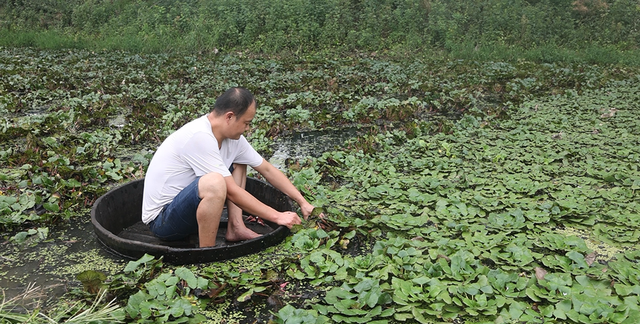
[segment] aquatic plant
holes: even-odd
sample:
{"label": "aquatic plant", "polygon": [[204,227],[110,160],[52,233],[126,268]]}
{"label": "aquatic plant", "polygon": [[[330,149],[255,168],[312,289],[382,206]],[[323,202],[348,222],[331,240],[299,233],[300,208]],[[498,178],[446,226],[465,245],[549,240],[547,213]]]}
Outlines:
{"label": "aquatic plant", "polygon": [[[297,131],[314,129],[337,130],[349,126],[365,131],[335,149],[290,163],[288,174],[296,185],[327,217],[312,217],[281,245],[250,257],[207,265],[176,268],[149,257],[134,261],[88,290],[104,286],[124,311],[126,321],[198,321],[210,311],[267,322],[425,322],[463,320],[467,322],[509,322],[628,323],[639,316],[637,251],[640,177],[639,171],[638,70],[629,67],[460,61],[392,61],[363,56],[329,59],[318,57],[276,59],[242,55],[176,57],[169,55],[136,55],[122,52],[40,51],[28,49],[0,49],[0,104],[0,224],[12,249],[48,240],[47,229],[64,220],[86,217],[93,201],[112,186],[142,176],[159,141],[188,120],[209,111],[217,94],[232,85],[243,84],[256,93],[260,108],[250,135],[268,155],[273,138]],[[69,296],[86,302],[87,293]],[[10,262],[0,257],[0,265],[7,268]]]}
{"label": "aquatic plant", "polygon": [[[423,323],[457,319],[499,322],[520,321],[529,322],[562,321],[581,323],[615,322],[632,323],[639,315],[635,276],[640,269],[635,265],[639,209],[636,192],[640,184],[638,133],[640,122],[637,117],[640,84],[636,78],[614,83],[606,89],[572,93],[527,101],[511,112],[509,119],[491,121],[483,126],[471,116],[460,119],[450,134],[419,134],[411,139],[403,132],[386,132],[375,137],[376,150],[367,153],[344,150],[326,153],[294,174],[294,181],[305,185],[318,179],[330,179],[341,185],[312,186],[317,203],[327,206],[327,214],[342,226],[356,228],[376,241],[371,253],[353,257],[341,255],[325,257],[316,246],[302,259],[292,277],[303,278],[329,288],[322,302],[312,304],[309,311],[287,309],[278,315],[286,321],[295,322],[312,314],[320,314],[336,322],[352,323],[395,320],[400,321],[412,320]],[[616,247],[614,255],[603,254],[592,242]],[[563,231],[572,228],[584,229],[580,236],[566,235]]]}

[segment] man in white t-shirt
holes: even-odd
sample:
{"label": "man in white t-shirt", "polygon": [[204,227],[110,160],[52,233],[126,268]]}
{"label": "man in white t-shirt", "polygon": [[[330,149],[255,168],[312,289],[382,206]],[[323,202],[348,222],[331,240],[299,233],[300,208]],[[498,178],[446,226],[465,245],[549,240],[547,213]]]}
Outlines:
{"label": "man in white t-shirt", "polygon": [[166,138],[152,158],[145,177],[142,218],[156,236],[164,240],[178,240],[198,231],[200,247],[214,246],[223,207],[227,203],[229,221],[226,236],[226,241],[242,241],[260,236],[246,227],[242,218],[242,210],[259,217],[290,228],[302,222],[295,212],[279,212],[261,202],[244,190],[248,165],[260,173],[266,180],[298,203],[305,218],[310,215],[314,207],[308,202],[283,173],[261,157],[249,144],[242,134],[249,129],[256,112],[256,102],[251,92],[243,88],[230,88],[216,100],[213,111],[208,114],[190,122]]}

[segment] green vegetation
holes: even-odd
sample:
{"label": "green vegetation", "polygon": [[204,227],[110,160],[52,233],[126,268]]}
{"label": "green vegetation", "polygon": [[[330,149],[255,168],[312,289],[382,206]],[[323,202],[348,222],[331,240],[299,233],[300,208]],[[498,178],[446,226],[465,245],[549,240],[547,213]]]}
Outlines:
{"label": "green vegetation", "polygon": [[[639,108],[640,78],[625,81],[615,82],[601,90],[576,92],[526,101],[511,112],[508,120],[493,120],[467,115],[455,124],[449,134],[427,134],[418,130],[413,135],[398,131],[384,133],[364,140],[371,152],[343,150],[324,154],[322,158],[312,161],[295,176],[297,183],[310,190],[338,224],[357,230],[362,235],[375,237],[376,242],[370,254],[353,257],[337,255],[331,250],[313,249],[293,272],[293,277],[321,281],[318,285],[329,289],[322,303],[313,304],[312,311],[294,313],[282,309],[280,315],[292,320],[313,313],[323,314],[335,322],[356,323],[391,317],[399,321],[410,319],[423,323],[458,318],[494,322],[521,322],[631,323],[638,318],[637,252],[640,176],[639,119],[635,116]],[[588,242],[617,247],[617,253],[605,255],[589,247]],[[582,237],[566,234],[565,229],[586,229]],[[324,187],[313,186],[317,182],[326,183]]]}
{"label": "green vegetation", "polygon": [[48,316],[43,313],[35,312],[25,312],[20,304],[21,300],[30,298],[35,295],[42,294],[39,287],[30,284],[23,294],[12,298],[7,301],[4,297],[0,305],[0,323],[8,323],[37,324],[41,323],[54,324],[64,323],[68,324],[87,323],[122,323],[123,315],[121,307],[114,304],[113,300],[105,303],[104,299],[106,294],[104,290],[96,294],[96,298],[90,303],[79,302],[54,311]]}
{"label": "green vegetation", "polygon": [[[0,229],[3,233],[0,276],[9,280],[24,280],[10,266],[39,263],[38,273],[54,269],[71,283],[69,293],[53,303],[40,304],[44,292],[30,284],[23,294],[0,302],[0,323],[93,323],[116,322],[159,323],[424,323],[447,322],[486,323],[634,323],[640,316],[640,251],[640,200],[640,69],[640,3],[634,0],[521,1],[361,0],[277,1],[15,0],[0,2],[0,52]],[[96,251],[70,254],[73,237],[50,238],[50,229],[61,223],[86,220],[92,202],[114,185],[142,177],[155,148],[170,133],[189,120],[208,111],[219,93],[238,84],[255,92],[260,107],[249,137],[260,152],[270,156],[274,139],[294,131],[357,129],[361,135],[317,157],[292,162],[289,174],[294,183],[319,209],[282,244],[246,258],[189,267],[172,267],[149,255],[123,266],[100,257]]]}
{"label": "green vegetation", "polygon": [[575,1],[521,0],[444,1],[440,0],[359,0],[342,1],[332,0],[240,0],[228,1],[72,0],[68,1],[42,0],[14,0],[0,2],[0,46],[31,46],[54,49],[64,48],[111,49],[150,52],[173,52],[202,53],[244,51],[262,53],[367,52],[394,53],[398,55],[450,55],[450,57],[512,61],[525,57],[536,62],[584,62],[640,64],[637,50],[640,43],[640,4],[635,0],[579,0]]}
{"label": "green vegetation", "polygon": [[[1,74],[8,76],[0,80],[0,112],[2,116],[0,158],[5,171],[1,172],[0,225],[6,229],[33,221],[54,223],[66,219],[87,208],[115,182],[141,177],[153,151],[164,137],[187,121],[208,111],[218,94],[237,83],[246,86],[258,96],[261,107],[251,136],[262,152],[268,154],[270,139],[284,132],[302,128],[323,129],[348,125],[377,125],[381,119],[411,133],[431,114],[454,116],[477,110],[487,115],[506,116],[513,107],[533,97],[563,93],[567,89],[578,91],[598,88],[610,81],[632,77],[634,71],[622,68],[601,68],[585,65],[534,64],[526,61],[515,64],[434,60],[428,61],[394,62],[365,57],[327,60],[317,57],[283,60],[235,55],[206,57],[158,55],[137,55],[118,52],[60,51],[38,51],[27,49],[3,49],[0,53]],[[452,125],[447,120],[430,125],[435,129],[448,130]],[[15,238],[20,240],[38,233],[30,231]]]}
{"label": "green vegetation", "polygon": [[[217,54],[194,56],[159,54],[142,55],[113,51],[0,49],[0,165],[0,224],[7,240],[4,250],[18,251],[28,245],[47,245],[49,226],[86,216],[92,202],[110,187],[142,176],[154,149],[172,130],[210,109],[216,96],[233,84],[246,86],[256,94],[260,107],[250,137],[261,152],[269,156],[273,139],[293,131],[320,129],[338,131],[345,127],[368,131],[317,158],[294,161],[289,174],[297,187],[328,216],[324,221],[313,216],[281,245],[253,256],[212,264],[175,268],[147,255],[113,273],[102,274],[84,266],[73,273],[76,288],[64,297],[72,306],[45,307],[21,314],[10,302],[0,305],[0,322],[92,322],[75,315],[116,316],[111,319],[138,323],[252,321],[280,323],[336,322],[341,323],[431,322],[632,323],[640,314],[640,268],[638,264],[640,164],[640,71],[635,67],[587,65],[574,63],[490,62],[439,59],[389,60],[363,55],[332,59],[311,55],[275,59],[259,56]],[[0,268],[12,260],[1,256]]]}
{"label": "green vegetation", "polygon": [[[640,50],[640,3],[636,0],[494,0],[472,1],[415,0],[285,1],[12,0],[0,2],[0,230],[3,234],[0,277],[16,282],[25,279],[10,267],[38,263],[40,274],[54,270],[69,282],[69,291],[58,301],[39,304],[44,292],[29,284],[24,294],[0,302],[0,323],[452,323],[635,323],[640,316],[640,194]],[[236,84],[254,91],[260,105],[249,138],[261,154],[272,155],[274,139],[296,131],[359,131],[358,136],[313,158],[291,161],[288,176],[318,209],[278,247],[234,260],[187,267],[172,267],[148,255],[124,265],[99,256],[98,250],[71,254],[74,237],[51,238],[50,229],[62,223],[86,221],[92,203],[111,187],[143,176],[156,145],[186,122],[209,111],[219,93]]]}

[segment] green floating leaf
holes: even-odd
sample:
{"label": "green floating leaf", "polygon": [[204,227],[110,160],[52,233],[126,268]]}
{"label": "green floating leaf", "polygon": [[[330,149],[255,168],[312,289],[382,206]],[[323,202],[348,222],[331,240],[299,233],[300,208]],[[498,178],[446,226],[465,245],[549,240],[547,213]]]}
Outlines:
{"label": "green floating leaf", "polygon": [[51,212],[58,212],[60,211],[60,207],[59,206],[57,203],[51,203],[45,202],[47,203],[43,203],[43,208]]}
{"label": "green floating leaf", "polygon": [[354,237],[355,237],[356,231],[354,230],[351,231],[343,235],[343,238],[346,239],[350,240],[351,239]]}
{"label": "green floating leaf", "polygon": [[290,229],[293,234],[298,233],[299,231],[304,229],[304,226],[300,224],[295,224],[290,228],[292,229]]}
{"label": "green floating leaf", "polygon": [[415,320],[423,324],[428,324],[433,323],[425,318],[422,314],[424,311],[424,310],[417,308],[414,307],[412,310],[412,314]]}
{"label": "green floating leaf", "polygon": [[134,271],[141,265],[153,260],[154,260],[154,256],[147,254],[146,254],[139,259],[135,261],[130,261],[125,268],[124,271],[126,273]]}
{"label": "green floating leaf", "polygon": [[106,279],[106,275],[99,271],[89,270],[80,273],[75,277],[80,281],[87,292],[94,294],[98,293],[103,284]]}
{"label": "green floating leaf", "polygon": [[38,239],[43,240],[47,238],[49,233],[49,228],[47,227],[41,227],[37,229],[37,233]]}
{"label": "green floating leaf", "polygon": [[251,289],[250,289],[241,295],[237,298],[237,301],[241,302],[245,302],[251,299],[252,296],[254,292],[253,288]]}
{"label": "green floating leaf", "polygon": [[414,318],[414,315],[409,313],[395,313],[394,315],[394,319],[398,321],[403,321],[403,322]]}
{"label": "green floating leaf", "polygon": [[82,282],[96,280],[106,280],[106,276],[103,272],[91,270],[86,270],[76,275],[76,278]]}
{"label": "green floating leaf", "polygon": [[177,276],[181,279],[186,281],[187,285],[191,288],[197,288],[198,284],[198,281],[195,275],[188,269],[183,267],[180,267],[175,270],[176,277]]}
{"label": "green floating leaf", "polygon": [[23,243],[29,235],[29,233],[27,232],[19,232],[12,237],[11,240],[17,243]]}
{"label": "green floating leaf", "polygon": [[318,217],[322,214],[325,213],[325,209],[322,207],[315,207],[312,211],[310,215],[312,217]]}

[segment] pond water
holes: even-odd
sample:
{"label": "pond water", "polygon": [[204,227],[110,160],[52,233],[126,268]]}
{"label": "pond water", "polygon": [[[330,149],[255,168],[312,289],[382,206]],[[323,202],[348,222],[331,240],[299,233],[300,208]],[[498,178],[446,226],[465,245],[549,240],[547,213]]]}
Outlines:
{"label": "pond water", "polygon": [[[28,286],[32,284],[40,288],[37,292],[24,299],[22,303],[25,307],[34,308],[41,304],[50,302],[72,289],[80,289],[82,284],[74,277],[84,270],[98,270],[110,275],[120,272],[128,261],[107,251],[98,241],[90,221],[90,211],[88,208],[83,214],[49,229],[49,234],[44,241],[37,242],[35,235],[29,238],[25,243],[18,245],[8,242],[1,243],[0,262],[0,287],[7,300],[24,293]],[[310,156],[317,157],[323,153],[343,144],[347,139],[360,135],[360,129],[353,128],[337,131],[295,132],[277,139],[273,145],[273,154],[268,160],[281,170],[286,169],[287,159],[302,160]]]}
{"label": "pond water", "polygon": [[108,253],[96,239],[89,217],[89,210],[86,210],[86,217],[79,216],[70,221],[51,228],[48,237],[43,241],[37,243],[35,235],[20,245],[5,242],[0,257],[0,284],[7,300],[24,293],[28,285],[34,285],[40,289],[21,301],[24,306],[37,306],[37,303],[46,303],[72,289],[80,287],[80,282],[75,279],[75,275],[86,270],[98,270],[107,273],[113,273],[123,265],[124,261]]}
{"label": "pond water", "polygon": [[356,137],[365,130],[353,127],[332,131],[295,132],[277,139],[273,145],[274,152],[268,161],[281,170],[286,169],[286,159],[299,160],[309,157],[319,157],[325,152],[333,149],[342,146],[344,142],[351,138]]}

